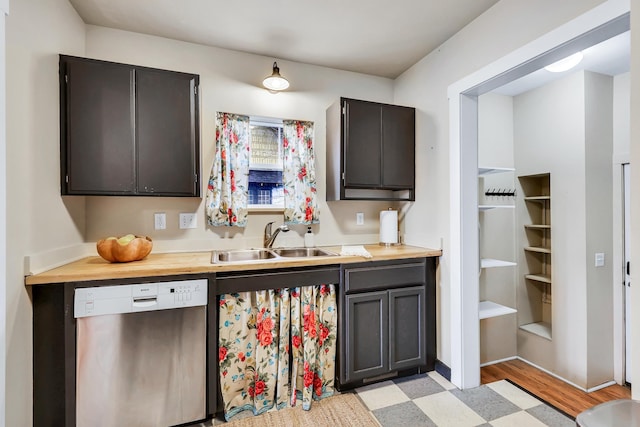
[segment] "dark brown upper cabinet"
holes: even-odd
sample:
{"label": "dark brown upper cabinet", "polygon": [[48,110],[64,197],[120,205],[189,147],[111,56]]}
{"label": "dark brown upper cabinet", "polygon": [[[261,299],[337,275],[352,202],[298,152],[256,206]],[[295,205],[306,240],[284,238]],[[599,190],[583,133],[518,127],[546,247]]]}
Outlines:
{"label": "dark brown upper cabinet", "polygon": [[327,109],[327,200],[402,200],[411,201],[415,200],[415,108],[344,98],[340,100]]}
{"label": "dark brown upper cabinet", "polygon": [[149,68],[69,56],[60,55],[61,194],[65,195],[168,196],[183,196],[200,197],[200,187],[198,75]]}

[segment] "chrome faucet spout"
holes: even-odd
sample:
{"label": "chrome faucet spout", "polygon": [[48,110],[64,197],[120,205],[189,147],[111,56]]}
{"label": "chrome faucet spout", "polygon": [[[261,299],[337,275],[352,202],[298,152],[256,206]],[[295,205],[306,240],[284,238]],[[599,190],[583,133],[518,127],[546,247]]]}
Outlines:
{"label": "chrome faucet spout", "polygon": [[263,244],[264,248],[271,248],[277,236],[281,232],[288,232],[289,230],[287,224],[283,224],[276,228],[272,234],[272,224],[275,222],[270,222],[266,224],[264,231],[264,235]]}

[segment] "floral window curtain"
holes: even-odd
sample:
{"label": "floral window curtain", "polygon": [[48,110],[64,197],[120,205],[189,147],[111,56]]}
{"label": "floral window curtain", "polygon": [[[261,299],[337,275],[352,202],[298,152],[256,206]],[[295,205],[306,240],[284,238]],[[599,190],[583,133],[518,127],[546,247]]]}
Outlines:
{"label": "floral window curtain", "polygon": [[244,227],[247,221],[247,217],[250,136],[249,117],[240,115],[218,112],[216,118],[216,149],[207,190],[205,207],[208,223],[214,226],[235,226]]}
{"label": "floral window curtain", "polygon": [[316,197],[315,158],[313,143],[313,122],[290,120],[283,120],[283,156],[284,161],[283,180],[285,209],[284,214],[284,221],[289,224],[310,224],[319,222],[319,212]]}
{"label": "floral window curtain", "polygon": [[243,410],[250,410],[257,415],[275,407],[280,409],[288,405],[295,406],[298,399],[302,399],[304,410],[310,409],[312,401],[333,395],[334,387],[337,322],[335,284],[286,289],[220,295],[219,355],[220,381],[226,421]]}

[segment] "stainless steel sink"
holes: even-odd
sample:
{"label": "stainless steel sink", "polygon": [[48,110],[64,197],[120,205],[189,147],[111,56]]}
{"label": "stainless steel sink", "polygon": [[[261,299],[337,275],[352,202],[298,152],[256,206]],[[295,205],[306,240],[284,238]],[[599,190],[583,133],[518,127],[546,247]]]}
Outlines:
{"label": "stainless steel sink", "polygon": [[332,252],[323,249],[317,248],[276,248],[271,250],[279,256],[284,257],[300,257],[298,258],[306,257],[329,256],[336,256],[336,254]]}
{"label": "stainless steel sink", "polygon": [[273,259],[277,257],[272,251],[265,249],[242,249],[240,250],[215,250],[212,254],[212,263],[219,263],[240,262],[264,260]]}
{"label": "stainless steel sink", "polygon": [[321,256],[335,256],[338,254],[319,248],[282,248],[266,249],[263,248],[259,249],[218,250],[212,252],[211,262],[215,264],[222,263],[248,262],[276,260],[283,258],[309,258]]}

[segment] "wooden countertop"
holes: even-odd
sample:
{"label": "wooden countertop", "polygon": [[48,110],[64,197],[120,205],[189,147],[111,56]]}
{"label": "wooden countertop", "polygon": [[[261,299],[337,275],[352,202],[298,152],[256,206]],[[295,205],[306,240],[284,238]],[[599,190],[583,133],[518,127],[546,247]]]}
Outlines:
{"label": "wooden countertop", "polygon": [[[366,258],[359,256],[328,256],[308,258],[280,258],[276,260],[266,260],[220,264],[211,264],[211,252],[165,253],[156,254],[152,253],[143,260],[127,263],[110,263],[98,256],[91,256],[35,275],[27,276],[25,280],[26,285],[50,284],[68,282],[156,276],[233,271],[299,267],[411,258],[433,257],[442,255],[442,251],[438,249],[431,249],[405,245],[389,247],[374,245],[363,245],[374,258]],[[341,246],[322,248],[340,254]]]}

